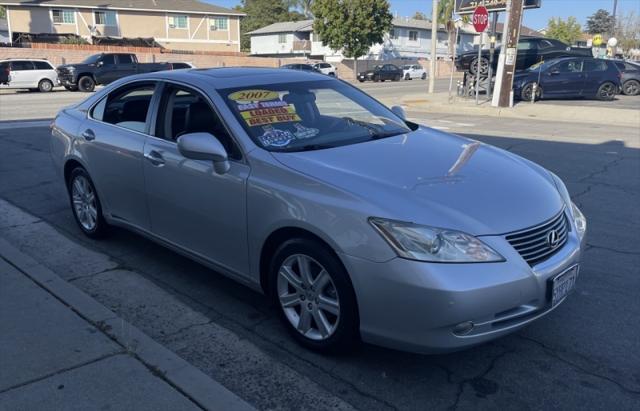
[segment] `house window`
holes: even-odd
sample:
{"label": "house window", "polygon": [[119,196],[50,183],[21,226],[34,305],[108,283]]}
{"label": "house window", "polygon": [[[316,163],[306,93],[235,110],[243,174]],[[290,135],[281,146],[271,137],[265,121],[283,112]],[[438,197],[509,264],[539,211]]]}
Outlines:
{"label": "house window", "polygon": [[115,11],[94,11],[95,24],[98,25],[113,26],[117,26],[116,15]]}
{"label": "house window", "polygon": [[287,42],[287,37],[286,33],[280,33],[278,36],[278,42],[281,44],[283,44]]}
{"label": "house window", "polygon": [[182,29],[187,29],[187,16],[185,15],[175,15],[173,16],[169,16],[169,28]]}
{"label": "house window", "polygon": [[72,10],[67,10],[55,9],[51,11],[54,24],[75,24],[75,12]]}
{"label": "house window", "polygon": [[228,18],[226,17],[216,17],[210,19],[210,30],[214,31],[217,30],[228,30]]}
{"label": "house window", "polygon": [[389,33],[389,35],[390,39],[395,40],[399,39],[398,38],[398,31],[395,29],[391,29]]}
{"label": "house window", "polygon": [[418,32],[416,31],[409,31],[409,40],[412,41],[417,41],[418,39]]}

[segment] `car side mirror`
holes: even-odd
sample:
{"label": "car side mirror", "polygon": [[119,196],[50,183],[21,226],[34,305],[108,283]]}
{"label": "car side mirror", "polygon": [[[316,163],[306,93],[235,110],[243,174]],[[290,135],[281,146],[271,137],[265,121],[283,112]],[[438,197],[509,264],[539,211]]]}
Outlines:
{"label": "car side mirror", "polygon": [[406,114],[404,109],[400,106],[395,105],[397,106],[392,106],[391,109],[392,112],[399,117],[404,121],[406,121]]}
{"label": "car side mirror", "polygon": [[228,155],[224,147],[216,137],[211,134],[202,132],[184,134],[178,138],[177,143],[179,152],[186,158],[197,160],[205,160],[213,162],[214,169],[217,174],[225,174],[230,168],[230,164],[228,160]]}
{"label": "car side mirror", "polygon": [[104,64],[104,62],[100,60],[100,62],[99,60],[96,64],[97,67],[102,67]]}

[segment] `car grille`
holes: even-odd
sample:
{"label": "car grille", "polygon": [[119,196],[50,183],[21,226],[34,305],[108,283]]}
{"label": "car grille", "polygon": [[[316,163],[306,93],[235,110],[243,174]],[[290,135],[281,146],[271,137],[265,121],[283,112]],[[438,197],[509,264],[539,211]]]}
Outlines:
{"label": "car grille", "polygon": [[60,80],[67,80],[71,81],[72,80],[72,76],[71,72],[66,69],[58,69],[57,72],[58,76]]}
{"label": "car grille", "polygon": [[[569,226],[565,215],[564,210],[552,219],[537,226],[506,235],[506,239],[531,267],[549,258],[559,250],[567,241]],[[556,233],[552,234],[553,230]]]}

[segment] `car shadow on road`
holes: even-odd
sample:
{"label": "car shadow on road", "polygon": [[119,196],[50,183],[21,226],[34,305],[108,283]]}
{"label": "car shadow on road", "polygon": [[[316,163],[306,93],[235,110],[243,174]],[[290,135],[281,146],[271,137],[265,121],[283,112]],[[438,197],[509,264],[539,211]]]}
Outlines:
{"label": "car shadow on road", "polygon": [[[640,265],[640,220],[637,206],[640,202],[640,158],[639,151],[615,140],[599,144],[590,144],[474,135],[469,137],[501,147],[538,163],[557,174],[565,181],[573,197],[589,219],[589,245],[585,251],[577,291],[553,313],[513,335],[461,352],[437,355],[412,354],[366,345],[347,355],[333,356],[320,355],[298,347],[278,320],[275,309],[265,297],[205,267],[137,235],[117,228],[108,239],[98,242],[86,239],[75,226],[63,188],[53,173],[45,140],[37,136],[15,138],[0,130],[0,150],[12,156],[0,162],[0,196],[50,223],[75,241],[110,256],[124,268],[138,272],[195,310],[247,340],[277,360],[314,381],[358,408],[369,409],[422,409],[466,407],[553,408],[560,404],[567,408],[601,405],[605,407],[632,408],[640,392],[639,357],[637,319],[640,309],[637,293],[640,283],[637,269]],[[198,336],[190,329],[171,337],[188,341],[180,352],[181,356],[207,372],[215,374],[220,365],[207,360],[207,345],[195,342]],[[155,307],[138,307],[136,301],[122,301],[141,310],[151,310]],[[24,163],[40,160],[25,170]],[[438,313],[415,313],[416,318]]]}

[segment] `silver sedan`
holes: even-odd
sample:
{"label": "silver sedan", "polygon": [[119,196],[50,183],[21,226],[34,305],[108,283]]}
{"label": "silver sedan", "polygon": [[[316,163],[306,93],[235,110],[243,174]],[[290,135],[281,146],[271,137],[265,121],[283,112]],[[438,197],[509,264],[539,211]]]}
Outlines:
{"label": "silver sedan", "polygon": [[345,350],[362,341],[405,350],[428,353],[460,349],[501,337],[551,312],[569,295],[578,279],[580,254],[585,241],[586,221],[558,177],[530,161],[491,146],[406,121],[401,107],[389,109],[345,82],[317,74],[273,69],[226,68],[155,73],[125,78],[58,114],[52,127],[51,154],[67,186],[72,210],[82,232],[93,238],[102,237],[112,225],[131,229],[272,297],[285,325],[299,342],[310,348],[325,351]]}

